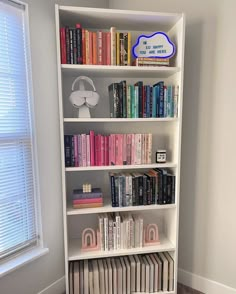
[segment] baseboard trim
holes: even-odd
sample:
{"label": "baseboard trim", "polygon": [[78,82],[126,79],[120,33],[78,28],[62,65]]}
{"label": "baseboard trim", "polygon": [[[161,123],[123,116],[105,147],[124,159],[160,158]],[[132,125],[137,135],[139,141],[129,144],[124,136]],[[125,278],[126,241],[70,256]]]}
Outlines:
{"label": "baseboard trim", "polygon": [[192,288],[204,293],[209,294],[223,294],[221,293],[228,294],[236,294],[236,289],[232,288],[220,283],[216,282],[186,271],[182,269],[178,269],[178,282]]}
{"label": "baseboard trim", "polygon": [[63,277],[57,280],[46,288],[37,294],[64,294],[65,292],[65,276],[63,276]]}

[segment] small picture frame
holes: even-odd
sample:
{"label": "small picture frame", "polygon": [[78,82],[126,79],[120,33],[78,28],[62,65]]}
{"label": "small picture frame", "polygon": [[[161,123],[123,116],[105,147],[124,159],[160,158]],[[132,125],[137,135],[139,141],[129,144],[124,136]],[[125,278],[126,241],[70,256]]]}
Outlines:
{"label": "small picture frame", "polygon": [[157,150],[156,153],[156,163],[166,163],[166,150],[162,149],[163,150]]}

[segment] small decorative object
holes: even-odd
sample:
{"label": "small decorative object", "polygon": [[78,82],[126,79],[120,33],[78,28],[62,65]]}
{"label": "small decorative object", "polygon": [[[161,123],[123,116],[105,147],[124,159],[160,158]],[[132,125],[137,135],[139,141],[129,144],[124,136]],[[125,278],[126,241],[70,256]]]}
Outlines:
{"label": "small decorative object", "polygon": [[159,238],[158,227],[156,224],[148,224],[145,229],[144,232],[144,246],[150,246],[160,244]]}
{"label": "small decorative object", "polygon": [[157,150],[156,155],[156,162],[159,163],[166,163],[166,150],[162,149],[164,150]]}
{"label": "small decorative object", "polygon": [[140,35],[132,49],[133,56],[136,58],[141,57],[158,58],[162,59],[166,59],[170,58],[174,56],[176,51],[176,48],[174,44],[169,38],[167,34],[163,32],[156,32],[151,35]]}
{"label": "small decorative object", "polygon": [[92,188],[91,184],[87,183],[85,183],[85,185],[84,183],[82,187],[83,189],[83,193],[91,193],[92,189]]}
{"label": "small decorative object", "polygon": [[90,228],[87,228],[83,230],[82,237],[82,250],[85,251],[96,251],[100,250],[100,234],[98,230],[97,231],[97,237],[94,230]]}
{"label": "small decorative object", "polygon": [[[72,85],[72,92],[69,97],[70,101],[75,108],[78,109],[78,117],[83,118],[87,117],[90,118],[90,113],[89,108],[91,108],[95,107],[98,103],[99,99],[99,95],[96,91],[93,81],[89,78],[85,76],[78,76],[74,81]],[[93,91],[89,90],[85,90],[84,81],[85,81],[92,86],[93,90]],[[78,90],[74,90],[75,85],[78,81],[79,85],[79,89]]]}

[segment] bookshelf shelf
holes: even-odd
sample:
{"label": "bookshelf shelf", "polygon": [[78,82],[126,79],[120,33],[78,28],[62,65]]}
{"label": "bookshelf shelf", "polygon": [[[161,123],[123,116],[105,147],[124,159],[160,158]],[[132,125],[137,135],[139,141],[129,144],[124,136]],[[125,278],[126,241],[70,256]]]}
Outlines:
{"label": "bookshelf shelf", "polygon": [[[166,13],[139,11],[63,6],[56,5],[57,60],[60,125],[62,174],[62,187],[65,264],[65,276],[69,278],[73,266],[80,260],[164,252],[170,252],[170,257],[174,263],[174,291],[161,291],[157,293],[177,294],[179,199],[180,181],[181,139],[182,122],[185,22],[185,16],[181,13]],[[155,151],[166,149],[167,157],[167,162],[163,164],[124,165],[73,167],[65,167],[64,140],[64,135],[78,135],[77,149],[76,165],[81,165],[81,157],[84,164],[89,164],[85,140],[81,141],[82,134],[87,136],[93,130],[95,135],[107,136],[111,134],[147,134],[147,136],[133,136],[131,144],[124,141],[129,147],[129,162],[155,162]],[[98,215],[104,222],[102,227],[100,222],[100,231],[110,239],[114,238],[111,247],[117,242],[119,224],[113,217],[117,211],[122,223],[120,231],[123,237],[129,232],[132,237],[149,224],[155,224],[164,235],[159,236],[162,244],[140,248],[124,249],[116,251],[81,252],[81,239],[73,239],[80,237],[85,228],[98,229]],[[124,50],[118,54],[117,48],[130,48],[141,34],[152,34],[157,31],[164,31],[175,44],[177,49],[175,55],[170,61],[170,66],[140,66],[94,65],[95,63],[130,64],[135,64],[133,58],[128,54],[126,59]],[[91,110],[92,118],[73,118],[74,110],[68,99],[73,81],[77,76],[87,76],[92,79],[101,98],[97,107]],[[71,194],[74,189],[81,189],[85,182],[104,191],[104,207],[93,208],[73,209],[71,202]],[[153,202],[166,203],[157,193],[165,192],[174,204],[162,205],[158,204],[120,207],[112,207],[111,202],[117,203],[117,193],[113,186],[124,196],[141,203]],[[129,116],[133,106],[137,111],[134,116],[144,116],[149,113],[160,117],[161,109],[165,115],[179,117],[149,118],[109,118],[110,113],[116,116],[114,110],[116,106],[117,116]],[[110,38],[112,42],[104,43],[106,47],[98,46],[94,50],[92,44],[100,38],[98,31],[102,33],[102,43]],[[121,85],[129,94],[114,95],[114,84]],[[100,154],[102,149],[107,159],[107,144],[96,145],[96,154]],[[69,150],[70,158],[69,164],[73,165],[76,161],[72,154],[72,140],[66,145]],[[118,143],[110,154],[116,157],[124,152]],[[136,216],[140,216],[141,220],[133,235],[132,218],[137,220]],[[154,168],[166,169],[165,180],[161,178],[164,172],[159,170],[143,175]],[[81,60],[81,53],[85,58],[81,62],[94,64],[61,64],[61,60],[65,63],[74,63]],[[70,294],[70,280],[66,277],[66,294]],[[146,202],[138,200],[141,185],[144,192],[140,196],[145,198]],[[112,170],[111,179],[116,181],[111,188],[109,174]],[[109,34],[111,27],[115,27],[116,35]],[[127,202],[123,198],[118,198],[120,205]],[[110,220],[108,232],[107,222],[105,230],[105,218]],[[112,162],[123,163],[124,159],[120,158]],[[142,150],[150,150],[150,144],[153,152],[142,153]],[[123,137],[116,136],[117,142],[122,142]],[[90,144],[95,144],[90,137],[86,137]],[[155,198],[148,198],[155,189]],[[130,190],[123,185],[125,180],[129,185]],[[143,88],[130,89],[138,84]],[[125,111],[125,102],[130,105]],[[126,237],[126,242],[130,242],[131,237]],[[61,37],[64,42],[61,47],[60,41]],[[105,48],[104,54],[98,53]],[[75,24],[80,24],[75,31]],[[110,52],[110,62],[108,55],[106,51]],[[131,187],[136,193],[132,192],[130,196]],[[161,103],[161,88],[163,93]],[[108,105],[113,100],[114,104]],[[157,176],[154,180],[153,173]]]}
{"label": "bookshelf shelf", "polygon": [[169,163],[159,164],[155,163],[157,164],[152,164],[134,165],[123,165],[105,166],[96,166],[78,167],[69,167],[65,168],[66,172],[70,172],[87,171],[91,171],[108,170],[106,171],[115,170],[124,170],[139,169],[143,169],[162,168],[176,168],[177,166],[177,164],[173,163]]}
{"label": "bookshelf shelf", "polygon": [[90,65],[66,64],[61,65],[62,73],[67,76],[71,76],[73,77],[78,74],[84,75],[88,75],[92,77],[105,77],[109,76],[116,77],[121,77],[123,78],[133,76],[131,77],[138,78],[145,76],[151,78],[153,77],[158,78],[167,78],[171,76],[180,71],[180,67],[156,67],[124,66],[119,66],[97,65]]}
{"label": "bookshelf shelf", "polygon": [[94,208],[74,209],[72,206],[68,206],[67,209],[67,215],[72,215],[93,214],[103,213],[118,212],[125,212],[144,211],[162,210],[169,209],[175,209],[176,205],[175,204],[159,205],[153,204],[155,205],[146,205],[121,207],[113,207],[109,204],[105,204],[103,207],[95,208]]}
{"label": "bookshelf shelf", "polygon": [[98,251],[82,252],[81,249],[81,240],[79,239],[73,239],[69,240],[68,258],[70,261],[75,260],[91,259],[96,258],[102,258],[109,257],[122,256],[138,254],[151,253],[157,252],[174,251],[176,250],[176,248],[165,236],[161,236],[160,239],[161,244],[160,245],[150,246],[140,248],[124,249],[113,251]]}
{"label": "bookshelf shelf", "polygon": [[67,123],[82,123],[80,122],[92,123],[96,122],[97,123],[102,123],[106,122],[111,123],[134,123],[138,122],[142,123],[145,122],[149,123],[151,122],[155,123],[174,122],[178,122],[178,118],[64,118],[64,122]]}

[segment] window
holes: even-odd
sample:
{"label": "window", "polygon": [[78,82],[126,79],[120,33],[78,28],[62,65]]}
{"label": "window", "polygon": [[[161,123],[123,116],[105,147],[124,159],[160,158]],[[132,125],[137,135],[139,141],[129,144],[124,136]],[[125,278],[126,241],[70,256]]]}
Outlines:
{"label": "window", "polygon": [[40,228],[38,220],[39,212],[37,185],[34,129],[32,121],[33,102],[32,95],[31,67],[29,51],[28,32],[28,22],[27,8],[24,4],[15,2],[10,0],[0,0],[0,261],[6,260],[6,258],[16,253],[23,252],[24,249],[33,247],[39,245],[40,239]]}

